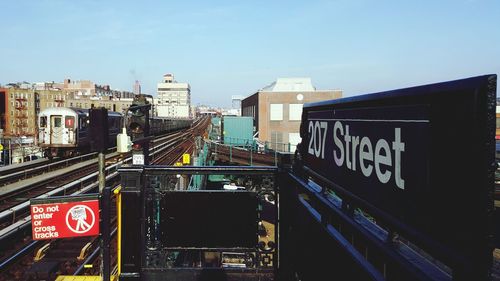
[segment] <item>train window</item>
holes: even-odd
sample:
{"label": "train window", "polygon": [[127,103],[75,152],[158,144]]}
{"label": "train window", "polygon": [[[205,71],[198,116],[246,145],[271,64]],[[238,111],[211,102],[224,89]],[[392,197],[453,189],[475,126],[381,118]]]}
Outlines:
{"label": "train window", "polygon": [[65,127],[68,128],[73,128],[75,123],[75,118],[72,116],[65,116]]}
{"label": "train window", "polygon": [[46,116],[42,116],[40,119],[40,124],[39,126],[43,128],[46,127],[47,122],[47,118]]}
{"label": "train window", "polygon": [[88,125],[88,121],[89,123],[88,117],[82,117],[84,118],[80,118],[80,122],[81,122],[80,126],[82,129],[87,127]]}
{"label": "train window", "polygon": [[58,128],[62,126],[61,121],[61,117],[55,117],[53,118],[54,122],[54,126],[52,127],[56,127]]}

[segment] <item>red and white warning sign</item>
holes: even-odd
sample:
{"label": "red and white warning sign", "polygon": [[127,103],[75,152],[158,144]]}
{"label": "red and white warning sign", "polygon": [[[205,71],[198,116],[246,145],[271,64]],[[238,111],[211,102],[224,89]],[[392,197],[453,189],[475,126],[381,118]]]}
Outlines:
{"label": "red and white warning sign", "polygon": [[[31,205],[32,235],[33,240],[38,240],[60,238],[99,235],[99,203],[98,199],[74,201],[72,202],[61,202],[49,203],[50,199],[45,199],[45,203],[39,203],[32,200]],[[62,201],[59,197],[56,201]]]}

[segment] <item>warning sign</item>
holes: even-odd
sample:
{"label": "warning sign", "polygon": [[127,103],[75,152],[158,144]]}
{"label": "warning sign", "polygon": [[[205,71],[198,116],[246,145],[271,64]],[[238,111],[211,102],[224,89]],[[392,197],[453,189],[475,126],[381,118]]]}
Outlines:
{"label": "warning sign", "polygon": [[190,164],[190,154],[185,153],[184,155],[183,153],[182,162],[184,164]]}
{"label": "warning sign", "polygon": [[[50,202],[51,199],[45,199],[42,203],[31,200],[32,240],[38,240],[60,238],[99,235],[99,202],[97,198],[91,199],[73,198],[69,197],[63,198],[54,198],[55,202]],[[64,199],[71,200],[71,202],[64,202]],[[77,201],[74,199],[80,199]]]}

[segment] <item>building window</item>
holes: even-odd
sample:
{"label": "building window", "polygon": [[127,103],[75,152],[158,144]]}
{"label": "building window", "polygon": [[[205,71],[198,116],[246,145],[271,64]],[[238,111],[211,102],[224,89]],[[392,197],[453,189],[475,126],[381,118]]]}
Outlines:
{"label": "building window", "polygon": [[271,141],[270,145],[271,149],[273,149],[279,151],[283,151],[284,146],[283,141],[283,133],[281,132],[272,131],[271,134]]}
{"label": "building window", "polygon": [[279,121],[283,120],[283,104],[270,104],[270,120],[273,121]]}
{"label": "building window", "polygon": [[294,152],[296,150],[297,144],[301,142],[301,140],[300,133],[289,133],[289,134],[290,152]]}
{"label": "building window", "polygon": [[301,120],[303,104],[290,104],[289,107],[289,120],[292,121],[299,121]]}

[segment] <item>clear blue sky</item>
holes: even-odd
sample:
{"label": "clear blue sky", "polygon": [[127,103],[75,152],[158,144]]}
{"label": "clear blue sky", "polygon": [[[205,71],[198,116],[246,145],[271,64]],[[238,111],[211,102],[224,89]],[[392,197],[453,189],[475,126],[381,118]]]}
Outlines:
{"label": "clear blue sky", "polygon": [[279,77],[311,77],[314,85],[319,89],[343,89],[345,96],[349,96],[491,73],[500,74],[500,0],[370,1],[364,0],[312,1],[177,1],[59,1],[35,0],[30,1],[1,1],[0,6],[1,15],[0,34],[0,83],[23,81],[62,81],[66,76],[74,80],[87,79],[123,90],[131,90],[135,79],[140,79],[144,92],[155,94],[156,85],[165,73],[173,72],[178,82],[190,82],[192,90],[192,102],[228,106],[232,95],[248,95],[269,84]]}

